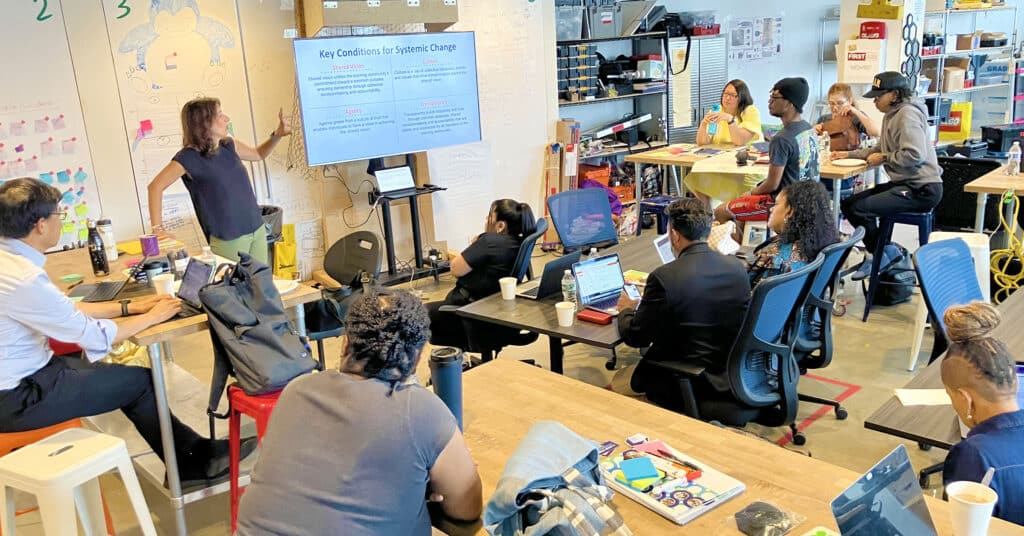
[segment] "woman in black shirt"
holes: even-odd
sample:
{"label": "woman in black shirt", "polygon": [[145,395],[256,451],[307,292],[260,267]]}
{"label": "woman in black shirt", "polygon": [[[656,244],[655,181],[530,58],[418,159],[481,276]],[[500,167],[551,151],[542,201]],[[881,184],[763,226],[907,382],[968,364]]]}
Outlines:
{"label": "woman in black shirt", "polygon": [[510,276],[522,241],[536,230],[535,219],[529,205],[510,199],[502,199],[493,202],[489,210],[484,230],[461,254],[449,253],[451,273],[457,277],[455,286],[442,302],[431,302],[426,305],[431,317],[431,343],[435,345],[452,346],[464,349],[468,346],[460,319],[455,313],[439,311],[441,305],[452,305],[461,306],[499,291],[499,278]]}

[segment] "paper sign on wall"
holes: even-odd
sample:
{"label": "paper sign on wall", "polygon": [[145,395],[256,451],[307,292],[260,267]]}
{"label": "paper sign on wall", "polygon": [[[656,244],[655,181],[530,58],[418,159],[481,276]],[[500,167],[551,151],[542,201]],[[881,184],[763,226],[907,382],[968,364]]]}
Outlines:
{"label": "paper sign on wall", "polygon": [[871,83],[875,74],[885,70],[885,54],[886,40],[876,39],[856,39],[844,41],[840,61],[840,81],[846,83]]}

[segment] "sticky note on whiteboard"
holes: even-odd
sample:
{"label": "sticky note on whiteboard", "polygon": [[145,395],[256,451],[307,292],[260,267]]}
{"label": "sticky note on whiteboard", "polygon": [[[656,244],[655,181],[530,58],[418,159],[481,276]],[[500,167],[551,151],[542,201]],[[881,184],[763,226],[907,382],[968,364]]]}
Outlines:
{"label": "sticky note on whiteboard", "polygon": [[154,129],[153,130],[153,125],[151,120],[147,119],[148,120],[142,120],[139,125],[139,129],[143,134],[147,134],[151,133]]}
{"label": "sticky note on whiteboard", "polygon": [[62,113],[56,117],[52,119],[53,128],[56,130],[60,130],[66,128],[65,117]]}
{"label": "sticky note on whiteboard", "polygon": [[74,181],[80,184],[84,182],[88,179],[88,174],[84,171],[82,167],[79,167],[74,176]]}
{"label": "sticky note on whiteboard", "polygon": [[66,184],[71,182],[71,178],[69,172],[66,170],[62,170],[57,172],[57,176],[58,182],[62,184]]}
{"label": "sticky note on whiteboard", "polygon": [[65,154],[72,154],[76,151],[77,143],[77,137],[71,137],[73,138],[62,140],[62,152]]}
{"label": "sticky note on whiteboard", "polygon": [[35,133],[45,133],[49,131],[49,121],[47,117],[42,119],[35,119]]}
{"label": "sticky note on whiteboard", "polygon": [[74,208],[75,214],[80,217],[84,217],[89,213],[89,209],[85,202],[81,203],[83,204],[78,205]]}
{"label": "sticky note on whiteboard", "polygon": [[53,184],[55,180],[53,171],[40,174],[40,180],[47,184]]}
{"label": "sticky note on whiteboard", "polygon": [[76,226],[74,221],[68,221],[63,223],[62,228],[62,233],[70,233],[75,232]]}

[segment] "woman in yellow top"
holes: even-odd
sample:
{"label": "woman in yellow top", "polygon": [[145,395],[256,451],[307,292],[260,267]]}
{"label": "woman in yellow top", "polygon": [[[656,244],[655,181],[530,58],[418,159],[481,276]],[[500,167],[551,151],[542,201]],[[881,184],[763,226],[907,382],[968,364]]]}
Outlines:
{"label": "woman in yellow top", "polygon": [[[721,112],[708,112],[703,118],[698,129],[697,140],[698,145],[706,145],[710,144],[743,146],[763,139],[762,129],[759,111],[753,104],[753,100],[747,85],[742,80],[734,79],[727,84],[721,93]],[[713,135],[709,135],[707,131],[710,124],[717,124],[717,130]]]}
{"label": "woman in yellow top", "polygon": [[[753,99],[746,83],[738,78],[727,83],[721,94],[721,112],[708,112],[701,121],[697,134],[697,145],[725,145],[744,146],[764,139],[759,111],[753,104]],[[763,174],[754,174],[740,175],[728,173],[704,172],[697,171],[688,173],[684,181],[688,189],[706,204],[711,207],[711,199],[726,201],[754,188],[764,178]],[[712,134],[707,133],[710,124],[716,124],[716,132]]]}

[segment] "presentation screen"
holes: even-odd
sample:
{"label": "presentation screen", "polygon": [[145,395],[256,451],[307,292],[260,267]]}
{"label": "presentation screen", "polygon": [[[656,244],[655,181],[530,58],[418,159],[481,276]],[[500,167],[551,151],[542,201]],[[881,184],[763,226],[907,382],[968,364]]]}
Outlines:
{"label": "presentation screen", "polygon": [[481,140],[474,32],[434,33],[374,35],[300,39],[294,41],[297,81],[308,165],[312,166],[421,151],[437,147],[473,142]]}

